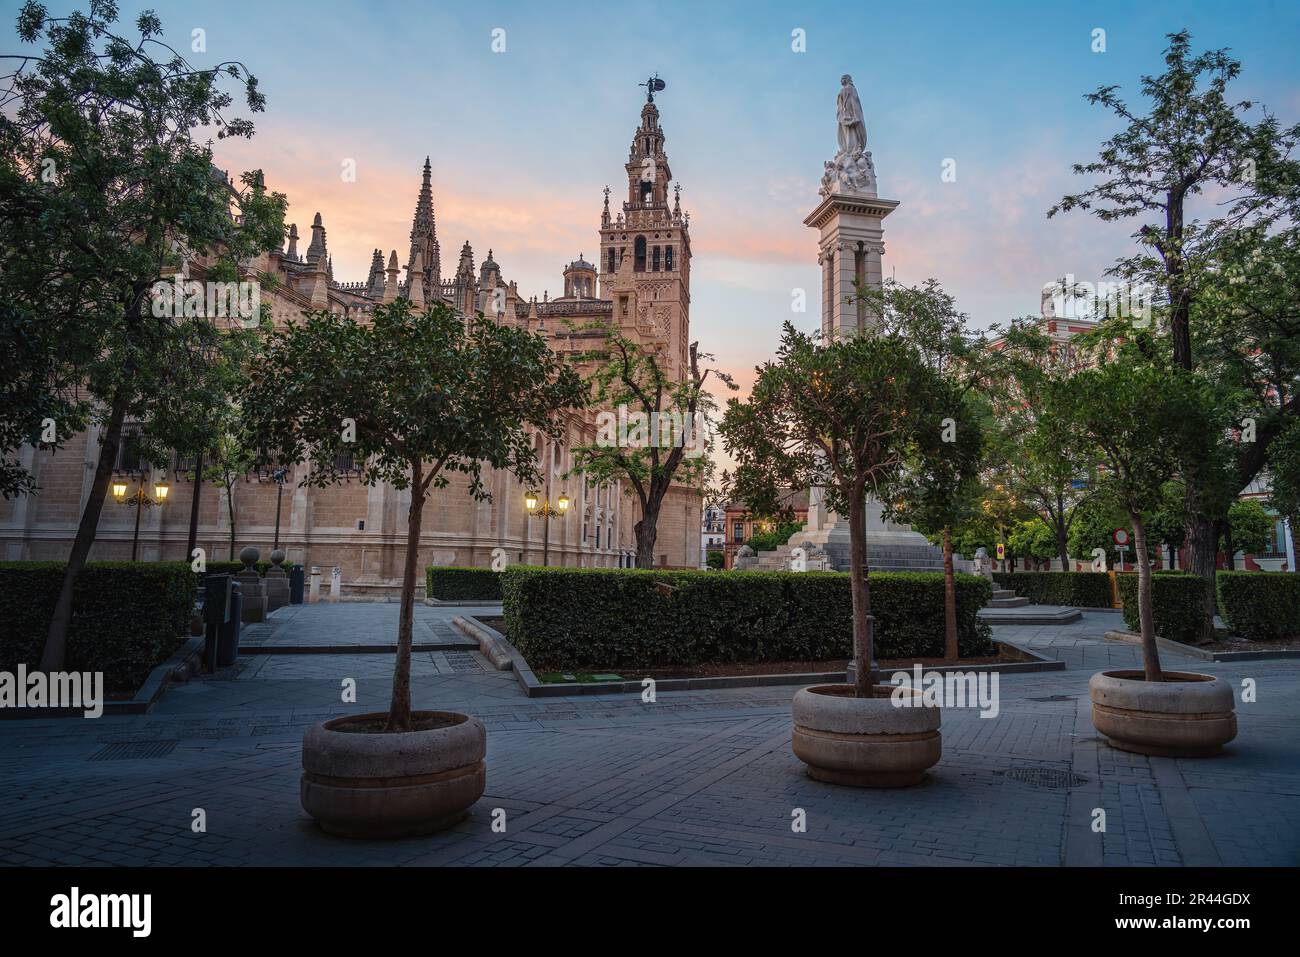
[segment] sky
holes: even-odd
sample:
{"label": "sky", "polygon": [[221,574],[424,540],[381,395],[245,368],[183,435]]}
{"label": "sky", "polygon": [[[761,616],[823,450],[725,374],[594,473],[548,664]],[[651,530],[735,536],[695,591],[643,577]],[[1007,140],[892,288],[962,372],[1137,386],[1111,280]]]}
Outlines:
{"label": "sky", "polygon": [[[1286,123],[1300,122],[1299,2],[801,2],[533,2],[457,3],[207,0],[183,3],[121,4],[125,24],[145,5],[158,11],[167,38],[198,66],[236,58],[253,70],[268,101],[253,141],[216,143],[216,163],[233,174],[261,167],[271,187],[286,193],[305,245],[314,212],[323,214],[337,280],[364,280],[374,248],[397,249],[404,265],[424,157],[432,159],[435,209],[445,275],[468,239],[480,264],[488,250],[525,295],[558,294],[563,266],[581,253],[595,259],[603,186],[623,194],[627,152],[645,95],[637,84],[656,71],[668,86],[657,98],[671,167],[692,220],[691,335],[746,387],[756,365],[773,355],[785,319],[808,331],[819,328],[817,234],[802,222],[817,204],[822,164],[836,152],[835,100],[841,73],[855,77],[882,195],[901,203],[885,221],[885,272],[908,284],[936,278],[979,327],[1037,312],[1042,285],[1066,274],[1095,282],[1129,246],[1133,223],[1105,225],[1079,211],[1047,220],[1047,208],[1088,181],[1071,174],[1118,127],[1112,116],[1082,95],[1113,83],[1135,100],[1141,74],[1160,72],[1166,34],[1187,27],[1197,50],[1227,47],[1245,64],[1232,98],[1257,100]],[[16,52],[15,0],[1,0],[0,52]],[[794,289],[809,290],[809,312],[792,313]],[[946,160],[955,160],[955,182],[940,177]],[[1104,30],[1105,50],[1094,53],[1095,30]],[[793,50],[795,30],[803,30],[804,52]],[[355,182],[341,175],[347,161],[355,163]],[[190,52],[198,29],[207,50]],[[74,4],[49,2],[56,14]]]}

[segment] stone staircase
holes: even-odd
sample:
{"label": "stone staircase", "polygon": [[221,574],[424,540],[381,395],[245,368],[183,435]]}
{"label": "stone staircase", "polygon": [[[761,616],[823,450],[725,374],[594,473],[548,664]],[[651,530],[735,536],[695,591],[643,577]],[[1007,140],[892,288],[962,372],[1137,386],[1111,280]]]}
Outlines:
{"label": "stone staircase", "polygon": [[1017,596],[1014,590],[994,588],[992,599],[986,607],[1003,609],[1023,607],[1029,604],[1029,598]]}

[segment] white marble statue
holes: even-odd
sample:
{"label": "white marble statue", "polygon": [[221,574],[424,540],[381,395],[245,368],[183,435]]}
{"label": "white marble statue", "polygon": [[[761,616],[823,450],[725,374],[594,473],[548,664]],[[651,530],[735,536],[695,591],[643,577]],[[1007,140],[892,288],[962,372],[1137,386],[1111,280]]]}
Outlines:
{"label": "white marble statue", "polygon": [[819,191],[823,197],[842,192],[876,195],[877,183],[871,153],[865,149],[867,140],[864,116],[859,97],[850,75],[846,74],[841,77],[841,88],[837,98],[837,135],[839,148],[833,160],[824,163],[824,173]]}
{"label": "white marble statue", "polygon": [[841,153],[855,156],[866,149],[866,134],[864,117],[860,100],[850,75],[846,74],[841,77],[841,88],[837,97],[838,142]]}

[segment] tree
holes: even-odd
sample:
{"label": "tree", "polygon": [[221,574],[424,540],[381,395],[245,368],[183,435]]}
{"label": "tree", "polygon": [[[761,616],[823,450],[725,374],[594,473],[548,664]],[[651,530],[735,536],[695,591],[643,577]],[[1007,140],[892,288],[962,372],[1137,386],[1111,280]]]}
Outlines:
{"label": "tree", "polygon": [[246,443],[239,422],[232,417],[239,415],[237,410],[231,408],[232,418],[217,432],[215,441],[210,443],[207,448],[208,459],[197,481],[208,480],[223,490],[230,525],[229,544],[229,560],[234,561],[236,557],[237,531],[237,515],[235,505],[235,488],[258,463],[257,454]]}
{"label": "tree", "polygon": [[897,334],[857,335],[822,344],[786,323],[776,359],[761,366],[748,401],[730,400],[719,432],[737,464],[733,482],[737,495],[759,515],[778,512],[780,496],[791,488],[822,487],[828,507],[848,517],[850,532],[850,567],[857,697],[871,697],[874,672],[866,539],[867,494],[893,482],[924,436],[940,435],[944,418],[958,413],[959,398],[910,343]]}
{"label": "tree", "polygon": [[[1101,177],[1101,182],[1081,193],[1065,196],[1047,215],[1081,208],[1108,222],[1136,218],[1144,220],[1134,234],[1139,250],[1117,262],[1111,273],[1158,293],[1167,321],[1167,345],[1173,364],[1189,372],[1204,362],[1206,339],[1197,335],[1192,322],[1205,314],[1198,307],[1215,277],[1216,257],[1243,234],[1261,230],[1284,212],[1300,178],[1300,166],[1288,156],[1300,136],[1300,126],[1284,128],[1267,112],[1254,124],[1245,117],[1255,104],[1229,101],[1226,88],[1239,74],[1242,66],[1221,49],[1193,56],[1188,32],[1171,33],[1162,75],[1142,77],[1141,90],[1150,107],[1144,114],[1131,109],[1110,85],[1087,95],[1088,102],[1107,107],[1127,125],[1103,144],[1096,162],[1073,166],[1076,173]],[[1217,524],[1241,487],[1227,490],[1220,458],[1203,449],[1183,475],[1187,497],[1189,568],[1207,581],[1202,611],[1205,632],[1211,632],[1215,601],[1213,584],[1218,548]],[[1216,193],[1213,219],[1189,218],[1198,195]],[[1267,451],[1261,446],[1242,463],[1258,472]],[[1188,437],[1204,446],[1216,436]],[[1158,346],[1148,337],[1144,340],[1149,354]],[[1287,414],[1300,413],[1293,399]]]}
{"label": "tree", "polygon": [[945,660],[954,661],[959,657],[952,528],[979,512],[982,503],[979,469],[983,447],[983,435],[973,397],[962,398],[953,383],[946,383],[952,414],[942,421],[938,433],[923,431],[917,436],[914,449],[897,476],[882,479],[882,497],[893,509],[897,520],[911,525],[925,535],[938,534],[942,542],[945,595]]}
{"label": "tree", "polygon": [[1166,483],[1162,490],[1160,506],[1148,521],[1148,527],[1154,542],[1163,542],[1169,549],[1167,568],[1175,569],[1177,551],[1182,548],[1186,540],[1186,493],[1183,485],[1178,479]]}
{"label": "tree", "polygon": [[974,390],[986,381],[990,356],[985,338],[969,329],[969,317],[957,309],[956,301],[932,278],[917,286],[908,286],[889,279],[879,286],[862,284],[856,292],[874,318],[874,332],[902,336],[950,389],[954,412],[939,433],[922,433],[918,439],[915,453],[906,464],[898,482],[883,493],[900,521],[908,522],[923,533],[938,535],[943,553],[945,589],[945,659],[958,659],[956,597],[952,529],[975,514],[979,500],[978,472],[984,449],[984,432],[980,420],[987,418],[987,411],[978,401]]}
{"label": "tree", "polygon": [[463,473],[473,499],[491,499],[482,479],[482,468],[507,469],[526,485],[540,478],[533,442],[534,432],[558,439],[562,427],[561,412],[582,406],[585,392],[577,373],[537,335],[479,317],[465,320],[442,302],[415,313],[407,300],[375,308],[368,323],[322,310],[269,335],[264,352],[254,360],[242,405],[249,429],[281,463],[310,463],[302,484],[320,488],[341,481],[334,455],[343,447],[350,449],[367,485],[385,482],[410,493],[398,634],[398,647],[387,731],[411,729],[410,665],[415,584],[424,505],[431,489],[447,487],[450,473]]}
{"label": "tree", "polygon": [[1008,537],[1007,547],[1019,557],[1037,562],[1050,561],[1056,554],[1056,540],[1050,528],[1039,518],[1020,523],[1019,527],[1013,530]]}
{"label": "tree", "polygon": [[605,332],[602,347],[580,355],[578,361],[598,363],[589,378],[592,405],[600,409],[598,434],[595,443],[574,448],[574,472],[586,472],[590,481],[626,480],[637,498],[641,515],[634,527],[636,542],[636,568],[653,568],[657,525],[664,499],[674,482],[706,490],[712,482],[712,464],[709,454],[709,433],[716,404],[704,385],[711,375],[733,390],[738,388],[727,373],[703,365],[714,357],[698,351],[698,342],[689,346],[689,365],[682,378],[672,378],[656,350],[648,349],[607,324],[590,327]]}
{"label": "tree", "polygon": [[1229,570],[1235,568],[1235,554],[1238,550],[1249,555],[1264,552],[1272,543],[1274,519],[1256,499],[1239,499],[1230,506],[1222,544],[1227,557]]}
{"label": "tree", "polygon": [[1014,321],[1002,336],[1002,347],[996,355],[996,375],[990,376],[989,387],[995,410],[996,432],[991,441],[990,469],[1003,479],[1017,499],[1029,506],[1054,537],[1056,556],[1065,572],[1073,568],[1068,556],[1071,531],[1080,510],[1094,495],[1096,462],[1089,454],[1069,445],[1040,425],[1039,416],[1044,396],[1052,383],[1074,374],[1084,365],[1082,342],[1061,346],[1037,329],[1034,319]]}
{"label": "tree", "polygon": [[[241,85],[249,111],[261,111],[265,102],[254,77],[236,60],[197,70],[161,39],[161,24],[151,12],[138,16],[134,41],[113,32],[118,10],[109,0],[91,0],[89,11],[55,19],[39,3],[26,2],[18,16],[18,36],[26,43],[46,42],[42,53],[19,56],[0,99],[0,297],[19,319],[1,325],[0,354],[19,349],[10,338],[39,317],[42,333],[29,343],[34,370],[56,390],[72,390],[76,428],[89,421],[102,426],[98,460],[49,626],[39,667],[47,672],[63,667],[75,583],[93,544],[126,420],[139,423],[144,436],[174,434],[205,388],[212,350],[221,348],[220,331],[213,318],[184,309],[155,309],[155,285],[193,258],[211,253],[236,263],[283,244],[284,196],[266,193],[259,173],[245,173],[240,190],[213,169],[211,147],[195,141],[195,129],[216,127],[218,137],[253,135],[250,120],[223,116],[232,99],[223,83]],[[43,411],[24,403],[6,408],[0,421],[11,421]]]}
{"label": "tree", "polygon": [[1296,420],[1274,444],[1269,465],[1270,484],[1269,505],[1287,520],[1293,528],[1300,527],[1300,420]]}
{"label": "tree", "polygon": [[1214,428],[1216,424],[1206,413],[1215,406],[1207,398],[1208,386],[1180,368],[1158,368],[1136,358],[1130,349],[1116,361],[1082,372],[1053,386],[1048,396],[1045,418],[1049,427],[1072,443],[1097,449],[1105,464],[1102,493],[1124,508],[1132,527],[1139,581],[1138,605],[1146,681],[1163,681],[1154,631],[1151,588],[1152,575],[1145,519],[1160,507],[1163,488],[1177,470],[1186,468],[1185,455],[1196,429]]}

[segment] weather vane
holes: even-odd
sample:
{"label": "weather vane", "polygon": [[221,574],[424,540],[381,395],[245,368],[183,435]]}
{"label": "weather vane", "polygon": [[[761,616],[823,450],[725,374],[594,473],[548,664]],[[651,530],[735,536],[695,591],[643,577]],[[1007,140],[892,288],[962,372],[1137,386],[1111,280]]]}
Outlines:
{"label": "weather vane", "polygon": [[666,83],[656,74],[648,78],[646,82],[637,85],[647,86],[647,103],[654,103],[654,93],[665,89]]}

